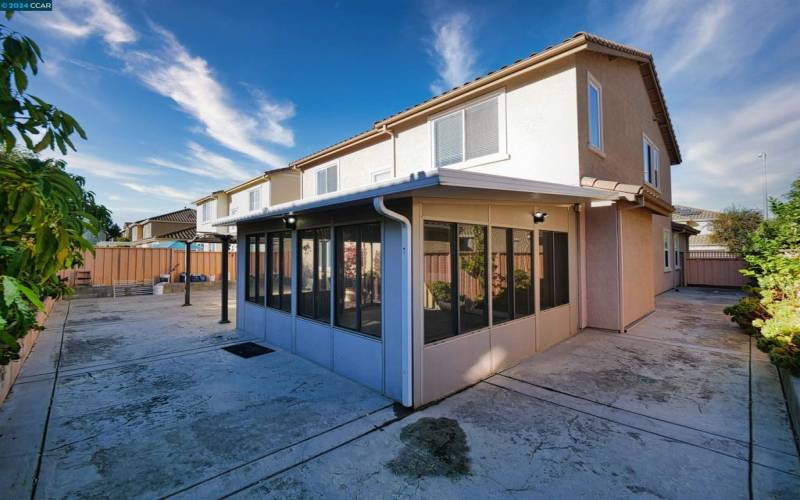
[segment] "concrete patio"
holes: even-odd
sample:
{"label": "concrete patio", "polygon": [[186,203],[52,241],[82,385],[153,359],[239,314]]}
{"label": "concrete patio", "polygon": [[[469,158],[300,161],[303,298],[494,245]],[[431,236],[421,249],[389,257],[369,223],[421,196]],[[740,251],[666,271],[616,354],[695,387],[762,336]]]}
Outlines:
{"label": "concrete patio", "polygon": [[394,496],[450,498],[567,497],[618,498],[797,498],[800,491],[800,466],[776,369],[720,311],[736,297],[733,293],[685,289],[658,297],[658,310],[623,335],[589,330],[523,363],[425,409],[408,414],[377,393],[281,350],[245,360],[220,348],[245,339],[230,326],[218,325],[218,295],[197,293],[191,308],[180,308],[182,296],[78,300],[59,304],[13,391],[0,411],[0,489],[8,497],[177,497],[370,498]]}

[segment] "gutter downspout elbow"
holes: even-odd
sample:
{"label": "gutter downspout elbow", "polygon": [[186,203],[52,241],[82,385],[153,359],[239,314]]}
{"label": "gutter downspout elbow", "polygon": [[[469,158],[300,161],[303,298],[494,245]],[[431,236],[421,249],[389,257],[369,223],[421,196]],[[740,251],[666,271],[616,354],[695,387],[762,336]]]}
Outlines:
{"label": "gutter downspout elbow", "polygon": [[411,254],[410,250],[411,234],[411,224],[408,218],[399,213],[389,209],[385,206],[383,196],[373,197],[373,206],[377,213],[402,224],[402,249],[401,292],[402,314],[401,331],[403,336],[402,349],[402,373],[403,377],[402,390],[402,404],[406,407],[413,407],[413,386],[412,371],[413,363],[412,298],[411,267]]}

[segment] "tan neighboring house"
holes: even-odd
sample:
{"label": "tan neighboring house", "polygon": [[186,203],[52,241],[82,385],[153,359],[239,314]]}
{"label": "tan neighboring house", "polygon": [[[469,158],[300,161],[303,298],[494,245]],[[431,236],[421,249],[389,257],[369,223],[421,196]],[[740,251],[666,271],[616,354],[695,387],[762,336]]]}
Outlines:
{"label": "tan neighboring house", "polygon": [[720,214],[720,212],[699,208],[691,207],[680,205],[675,205],[675,211],[672,216],[673,221],[687,225],[698,230],[698,234],[694,235],[689,238],[689,250],[698,251],[728,251],[725,246],[717,244],[712,241],[712,223]]}
{"label": "tan neighboring house", "polygon": [[125,224],[123,228],[123,236],[130,238],[130,246],[143,247],[161,246],[178,241],[187,241],[195,236],[186,231],[194,231],[196,226],[196,214],[194,209],[184,208],[179,210],[151,217],[134,222]]}
{"label": "tan neighboring house", "polygon": [[[298,175],[301,182],[298,198],[262,202],[262,208],[215,216],[213,230],[235,229],[239,243],[237,266],[237,327],[366,385],[407,406],[419,406],[444,397],[550,347],[589,327],[620,332],[655,309],[655,296],[680,283],[687,232],[672,222],[671,168],[682,160],[651,54],[586,33],[578,35],[374,123],[368,130],[295,161],[280,171]],[[197,202],[213,203],[220,191]]]}
{"label": "tan neighboring house", "polygon": [[[265,173],[227,189],[216,191],[193,202],[197,209],[197,215],[196,230],[198,234],[211,234],[236,235],[236,226],[215,226],[216,221],[222,218],[252,213],[263,209],[273,204],[279,204],[301,198],[301,173],[288,169],[280,169]],[[203,243],[203,250],[219,250],[220,243]],[[235,251],[236,247],[232,245],[232,250]]]}

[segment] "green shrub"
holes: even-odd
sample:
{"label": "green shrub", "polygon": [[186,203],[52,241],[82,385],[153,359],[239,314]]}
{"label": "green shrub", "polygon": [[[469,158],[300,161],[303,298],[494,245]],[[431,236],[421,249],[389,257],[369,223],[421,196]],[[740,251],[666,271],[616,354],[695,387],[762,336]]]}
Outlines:
{"label": "green shrub", "polygon": [[95,204],[93,194],[83,189],[83,179],[66,172],[64,161],[44,160],[14,152],[8,154],[0,152],[0,295],[0,364],[5,364],[18,357],[19,341],[35,326],[37,311],[43,309],[42,299],[46,297],[58,298],[69,291],[59,278],[57,272],[81,264],[84,250],[92,250],[92,245],[82,236],[87,230],[96,234],[98,229],[95,218],[89,212],[108,211],[103,207]]}
{"label": "green shrub", "polygon": [[744,251],[744,257],[748,266],[742,273],[754,280],[756,285],[748,290],[750,294],[735,305],[724,309],[731,319],[757,338],[758,347],[768,353],[772,361],[779,366],[800,374],[800,178],[794,182],[785,202],[773,199],[770,204],[775,218],[761,223],[757,230],[751,234],[749,243]]}
{"label": "green shrub", "polygon": [[753,321],[764,317],[766,313],[757,296],[746,296],[737,303],[724,309],[724,313],[730,316],[732,321],[736,323],[742,328],[752,335],[758,334],[758,330],[753,325]]}

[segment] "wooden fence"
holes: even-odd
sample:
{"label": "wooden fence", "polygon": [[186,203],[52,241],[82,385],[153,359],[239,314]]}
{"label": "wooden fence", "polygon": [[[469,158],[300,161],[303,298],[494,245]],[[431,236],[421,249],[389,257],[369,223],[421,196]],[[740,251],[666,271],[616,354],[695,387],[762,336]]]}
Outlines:
{"label": "wooden fence", "polygon": [[745,261],[732,253],[721,251],[690,251],[685,260],[686,284],[693,286],[743,287],[748,281],[739,271],[747,266]]}
{"label": "wooden fence", "polygon": [[[68,278],[71,285],[75,284],[76,279],[83,272],[88,272],[91,279],[89,283],[94,286],[111,285],[113,281],[131,280],[142,281],[158,280],[161,274],[170,274],[170,282],[178,282],[180,273],[184,272],[185,251],[173,249],[112,247],[113,248],[96,248],[94,257],[89,251],[84,254],[84,266],[59,273],[63,277]],[[192,251],[191,271],[192,275],[205,275],[221,281],[222,252],[214,252]],[[229,255],[229,280],[236,280],[236,253],[232,251]]]}

